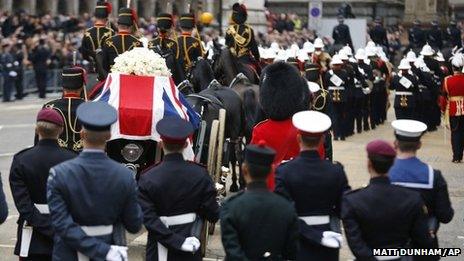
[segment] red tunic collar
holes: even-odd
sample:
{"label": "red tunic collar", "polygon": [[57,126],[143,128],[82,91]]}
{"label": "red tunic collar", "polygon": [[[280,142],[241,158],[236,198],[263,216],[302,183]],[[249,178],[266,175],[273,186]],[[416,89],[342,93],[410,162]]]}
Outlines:
{"label": "red tunic collar", "polygon": [[80,99],[81,97],[80,95],[73,93],[64,93],[63,96],[63,98],[76,98]]}
{"label": "red tunic collar", "polygon": [[182,32],[182,36],[191,36],[191,33],[189,32]]}

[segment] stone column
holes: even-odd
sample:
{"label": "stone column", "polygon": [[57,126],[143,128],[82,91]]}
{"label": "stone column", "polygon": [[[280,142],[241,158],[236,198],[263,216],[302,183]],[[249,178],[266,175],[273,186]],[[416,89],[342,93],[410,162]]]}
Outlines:
{"label": "stone column", "polygon": [[78,15],[79,11],[79,0],[72,0],[67,2],[67,13],[70,15]]}
{"label": "stone column", "polygon": [[23,7],[25,11],[26,10],[28,13],[35,14],[36,12],[36,1],[34,0],[30,0],[32,1],[23,1],[22,4],[22,9]]}
{"label": "stone column", "polygon": [[113,17],[117,17],[118,16],[119,8],[119,0],[110,0],[111,3],[113,7],[112,15]]}
{"label": "stone column", "polygon": [[97,1],[98,0],[86,0],[87,4],[87,8],[88,7],[86,11],[90,14],[92,15],[94,14]]}
{"label": "stone column", "polygon": [[6,11],[10,11],[11,13],[13,6],[13,0],[3,0],[2,2],[1,9]]}
{"label": "stone column", "polygon": [[46,5],[45,10],[48,11],[46,10],[50,11],[51,15],[54,16],[57,14],[58,10],[58,0],[49,0],[45,2]]}
{"label": "stone column", "polygon": [[405,9],[404,22],[412,22],[416,19],[418,19],[422,22],[429,22],[436,19],[442,22],[445,22],[448,16],[448,12],[447,8],[448,4],[448,0],[405,0]]}
{"label": "stone column", "polygon": [[149,18],[153,16],[155,12],[155,0],[138,0],[141,2],[138,4],[142,4],[142,9],[140,15],[140,16],[144,17]]}

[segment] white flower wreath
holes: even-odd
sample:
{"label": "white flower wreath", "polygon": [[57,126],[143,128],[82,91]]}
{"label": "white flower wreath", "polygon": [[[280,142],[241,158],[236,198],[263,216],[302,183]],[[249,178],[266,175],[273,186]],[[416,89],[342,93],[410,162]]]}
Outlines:
{"label": "white flower wreath", "polygon": [[165,59],[158,54],[148,48],[138,47],[126,52],[125,52],[120,55],[114,60],[115,62],[111,69],[111,72],[116,73],[137,75],[140,76],[171,76],[171,73],[166,64]]}

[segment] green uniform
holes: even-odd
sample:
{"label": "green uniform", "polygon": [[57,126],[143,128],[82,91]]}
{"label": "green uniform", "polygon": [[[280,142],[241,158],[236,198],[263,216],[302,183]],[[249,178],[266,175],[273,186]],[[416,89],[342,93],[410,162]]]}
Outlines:
{"label": "green uniform", "polygon": [[267,188],[265,182],[254,182],[249,184],[246,191],[231,197],[224,204],[221,211],[221,221],[222,241],[226,254],[226,260],[230,261],[235,260],[259,260],[267,258],[271,260],[292,260],[296,259],[299,232],[298,231],[298,222],[296,213],[293,207],[286,199],[271,192]]}

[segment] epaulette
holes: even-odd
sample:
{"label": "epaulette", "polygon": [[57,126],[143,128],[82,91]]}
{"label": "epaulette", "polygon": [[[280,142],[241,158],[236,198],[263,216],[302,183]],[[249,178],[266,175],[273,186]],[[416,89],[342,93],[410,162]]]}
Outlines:
{"label": "epaulette", "polygon": [[262,124],[263,124],[269,121],[269,119],[266,119],[256,124],[254,127],[255,128]]}

